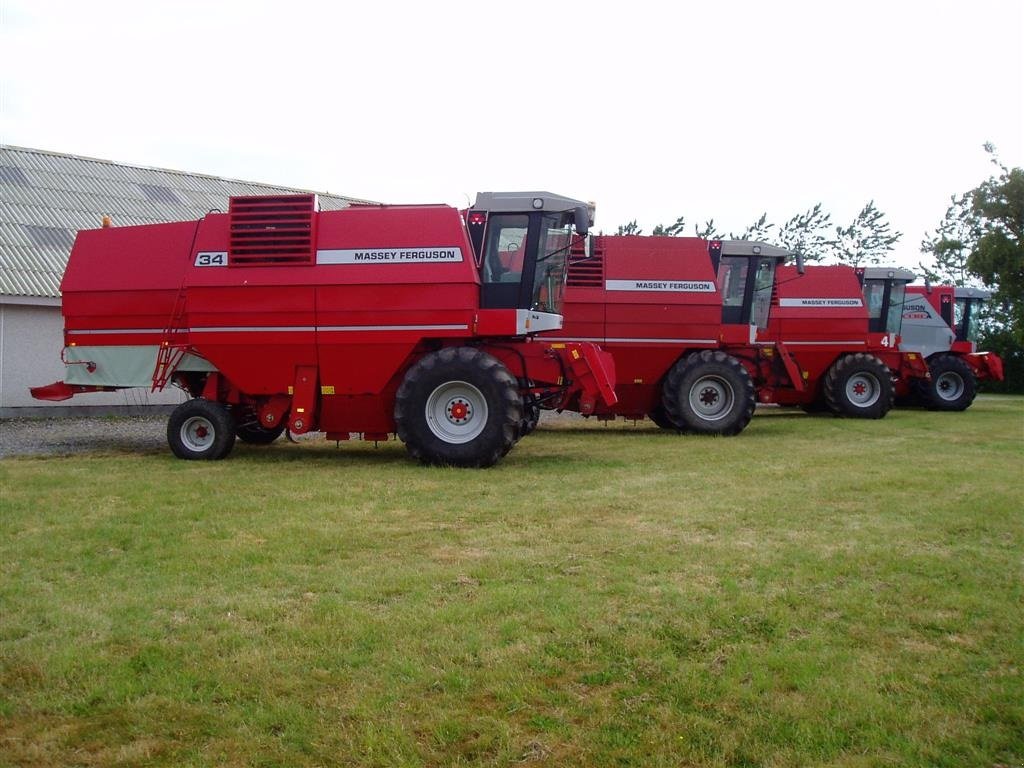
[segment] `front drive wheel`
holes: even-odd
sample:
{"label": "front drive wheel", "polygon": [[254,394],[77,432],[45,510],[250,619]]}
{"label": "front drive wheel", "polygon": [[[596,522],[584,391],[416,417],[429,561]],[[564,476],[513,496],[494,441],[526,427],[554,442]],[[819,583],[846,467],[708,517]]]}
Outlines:
{"label": "front drive wheel", "polygon": [[875,419],[884,417],[894,404],[894,388],[889,368],[878,358],[865,352],[843,356],[831,366],[825,377],[824,390],[827,404],[833,412],[842,416]]}
{"label": "front drive wheel", "polygon": [[951,355],[942,355],[929,362],[930,380],[920,382],[919,393],[928,409],[943,411],[962,411],[967,409],[975,399],[977,388],[977,380],[970,366],[961,358]]}
{"label": "front drive wheel", "polygon": [[679,432],[680,429],[668,416],[663,405],[659,404],[648,414],[648,418],[657,426],[662,429]]}
{"label": "front drive wheel", "polygon": [[737,359],[719,350],[703,350],[678,361],[669,372],[663,385],[662,400],[666,416],[682,431],[725,436],[739,434],[751,420],[756,404],[755,389],[749,373]]}
{"label": "front drive wheel", "polygon": [[218,403],[203,399],[193,399],[179,405],[172,413],[168,421],[167,434],[168,442],[174,455],[181,459],[192,460],[221,460],[230,453],[235,443],[235,424],[227,407]]}
{"label": "front drive wheel", "polygon": [[523,404],[516,380],[502,363],[491,355],[474,348],[460,347],[444,349],[424,356],[406,374],[396,394],[394,415],[399,438],[405,443],[410,454],[424,463],[468,467],[484,467],[493,465],[510,450],[518,437],[523,419]]}

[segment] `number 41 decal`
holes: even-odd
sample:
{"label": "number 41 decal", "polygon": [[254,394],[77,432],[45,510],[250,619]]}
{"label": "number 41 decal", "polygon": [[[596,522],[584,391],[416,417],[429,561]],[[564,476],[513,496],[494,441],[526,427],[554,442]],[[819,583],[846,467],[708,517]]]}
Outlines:
{"label": "number 41 decal", "polygon": [[198,252],[194,264],[195,267],[220,267],[227,266],[227,252]]}

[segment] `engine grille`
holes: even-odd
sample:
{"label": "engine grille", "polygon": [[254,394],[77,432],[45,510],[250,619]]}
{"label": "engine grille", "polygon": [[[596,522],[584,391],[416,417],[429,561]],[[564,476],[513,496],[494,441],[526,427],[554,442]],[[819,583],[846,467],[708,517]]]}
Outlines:
{"label": "engine grille", "polygon": [[314,215],[319,205],[315,194],[296,195],[232,197],[229,204],[230,230],[229,265],[237,266],[296,264],[314,264]]}

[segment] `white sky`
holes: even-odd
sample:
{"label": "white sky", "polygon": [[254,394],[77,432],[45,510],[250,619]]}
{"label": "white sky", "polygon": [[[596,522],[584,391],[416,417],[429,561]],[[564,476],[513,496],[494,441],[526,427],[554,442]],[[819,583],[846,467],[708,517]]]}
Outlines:
{"label": "white sky", "polygon": [[992,141],[1007,165],[1024,165],[1024,4],[1019,0],[955,2],[709,2],[705,3],[485,2],[159,2],[0,0],[0,142],[126,162],[308,188],[387,202],[445,202],[462,207],[477,191],[541,189],[597,202],[597,227],[609,231],[635,217],[646,231],[685,214],[689,227],[712,216],[721,229],[741,230],[764,211],[777,223],[819,201],[844,225],[871,198],[904,235],[892,262],[915,265],[921,236],[940,222],[950,195],[974,187],[993,171],[981,144]]}

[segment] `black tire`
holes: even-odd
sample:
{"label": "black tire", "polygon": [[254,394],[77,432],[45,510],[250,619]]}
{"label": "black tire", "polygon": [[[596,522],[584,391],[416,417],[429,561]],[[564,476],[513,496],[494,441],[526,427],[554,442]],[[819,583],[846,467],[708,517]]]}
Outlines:
{"label": "black tire", "polygon": [[411,455],[424,463],[465,467],[485,467],[493,465],[507,453],[517,440],[523,419],[523,403],[516,380],[502,363],[491,355],[474,348],[458,347],[427,354],[408,370],[396,394],[394,414],[397,433]]}
{"label": "black tire", "polygon": [[203,399],[193,399],[179,405],[172,413],[168,421],[167,434],[168,442],[174,455],[184,460],[217,460],[225,458],[232,450],[236,438],[234,421],[228,408],[222,404]]}
{"label": "black tire", "polygon": [[523,417],[520,424],[519,439],[528,435],[535,431],[538,425],[540,416],[540,408],[536,403],[523,401]]}
{"label": "black tire", "polygon": [[657,426],[662,429],[678,432],[681,430],[668,416],[663,405],[660,404],[648,414],[648,418]]}
{"label": "black tire", "polygon": [[825,400],[830,410],[841,416],[873,419],[883,418],[894,405],[894,389],[891,371],[877,356],[864,353],[856,353],[843,356],[832,365],[826,374],[823,384]]}
{"label": "black tire", "polygon": [[977,379],[971,367],[961,358],[954,355],[940,355],[929,361],[930,380],[918,380],[917,385],[917,392],[928,409],[942,411],[964,411],[972,404],[977,393]]}
{"label": "black tire", "polygon": [[258,416],[251,408],[232,408],[232,415],[234,420],[236,436],[244,443],[254,445],[267,445],[275,441],[284,432],[287,422],[285,418],[280,419],[277,426],[269,428],[263,427],[258,420]]}
{"label": "black tire", "polygon": [[737,359],[717,350],[703,350],[678,361],[669,372],[663,385],[662,400],[666,415],[681,431],[726,436],[738,434],[746,427],[752,417],[756,404],[755,388],[747,370]]}
{"label": "black tire", "polygon": [[809,415],[816,415],[824,413],[832,413],[822,398],[819,397],[810,402],[800,404],[798,407]]}

